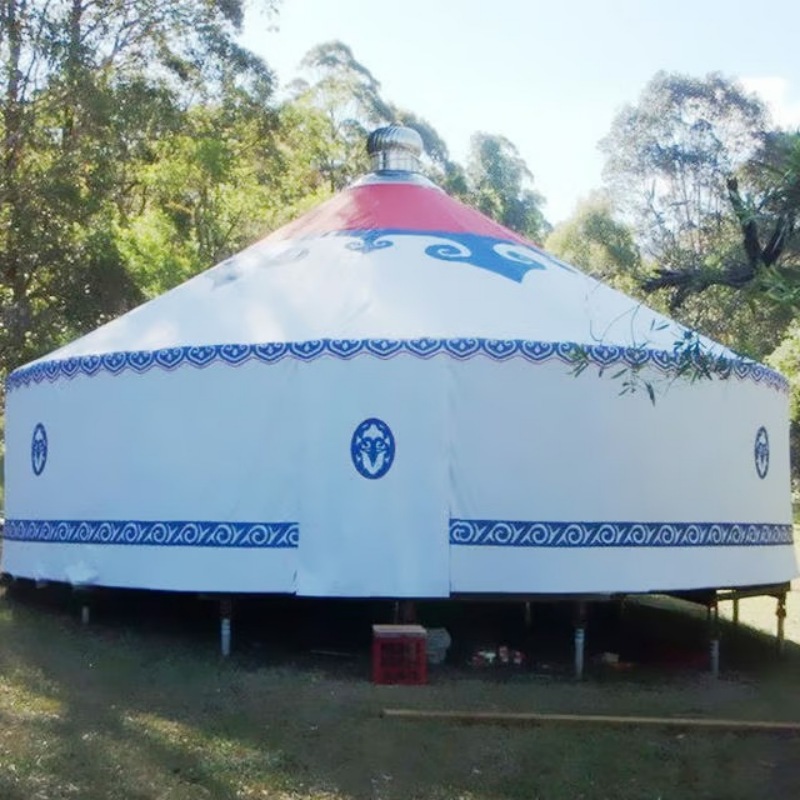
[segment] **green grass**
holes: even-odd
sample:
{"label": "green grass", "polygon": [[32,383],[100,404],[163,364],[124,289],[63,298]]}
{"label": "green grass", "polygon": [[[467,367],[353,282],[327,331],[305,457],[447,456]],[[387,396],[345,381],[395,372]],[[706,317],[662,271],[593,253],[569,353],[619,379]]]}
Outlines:
{"label": "green grass", "polygon": [[[112,798],[281,798],[298,800],[439,798],[585,800],[645,800],[800,797],[800,738],[773,735],[606,728],[469,726],[381,719],[383,707],[628,714],[712,716],[800,721],[800,658],[793,650],[782,664],[769,657],[769,643],[753,632],[739,635],[728,650],[748,653],[767,665],[755,671],[728,664],[725,679],[715,681],[703,673],[596,675],[581,684],[526,675],[508,681],[463,672],[437,673],[428,687],[375,687],[366,680],[366,663],[341,671],[296,665],[274,654],[220,661],[213,641],[118,625],[80,626],[74,614],[36,607],[2,596],[0,600],[0,799],[9,800],[36,798]],[[643,620],[672,627],[697,624],[670,609],[637,609]]]}

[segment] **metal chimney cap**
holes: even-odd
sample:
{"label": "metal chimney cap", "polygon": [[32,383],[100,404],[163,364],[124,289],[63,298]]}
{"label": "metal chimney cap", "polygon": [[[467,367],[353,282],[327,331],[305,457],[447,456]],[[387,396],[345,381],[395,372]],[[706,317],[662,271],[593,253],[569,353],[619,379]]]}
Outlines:
{"label": "metal chimney cap", "polygon": [[396,125],[391,125],[374,130],[369,136],[367,142],[367,151],[371,158],[373,170],[378,171],[402,171],[421,172],[420,157],[424,150],[422,138],[416,130],[408,127]]}

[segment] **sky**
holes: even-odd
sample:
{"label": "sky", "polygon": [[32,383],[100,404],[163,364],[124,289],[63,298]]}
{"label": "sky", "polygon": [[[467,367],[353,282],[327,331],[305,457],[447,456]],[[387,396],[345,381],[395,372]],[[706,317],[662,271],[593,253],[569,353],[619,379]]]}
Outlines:
{"label": "sky", "polygon": [[771,108],[775,122],[793,128],[800,127],[800,57],[796,43],[800,30],[800,3],[795,0],[764,0],[758,5],[742,0],[550,0],[403,0],[389,3],[372,0],[282,0],[278,16],[268,19],[251,12],[246,21],[242,42],[265,58],[284,87],[296,76],[300,60],[315,44],[338,39],[352,48],[355,57],[381,82],[384,98],[427,119],[445,140],[454,159],[465,162],[471,135],[478,131],[503,135],[515,144],[534,175],[534,186],[546,197],[545,215],[554,224],[569,216],[579,200],[601,185],[603,158],[597,147],[620,107],[635,102],[650,78],[659,70],[699,76],[715,71],[740,79],[749,90],[758,92]]}

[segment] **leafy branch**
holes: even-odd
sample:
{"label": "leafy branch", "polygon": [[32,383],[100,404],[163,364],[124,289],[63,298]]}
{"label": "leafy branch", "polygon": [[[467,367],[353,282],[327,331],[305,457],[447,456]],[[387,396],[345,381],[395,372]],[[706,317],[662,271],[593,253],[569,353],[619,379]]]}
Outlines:
{"label": "leafy branch", "polygon": [[[644,346],[631,348],[633,352],[642,354],[642,359],[632,358],[635,363],[616,369],[610,376],[611,380],[620,380],[620,396],[644,391],[654,406],[657,394],[662,394],[678,379],[694,383],[701,380],[728,379],[733,371],[734,359],[722,353],[714,353],[696,331],[686,330],[674,343],[670,353],[669,364],[662,379],[656,380],[644,371],[648,361],[647,354],[650,350]],[[598,377],[602,377],[609,368],[605,365],[599,364],[593,356],[591,346],[575,344],[570,352],[571,374],[577,377],[593,366],[598,367]]]}

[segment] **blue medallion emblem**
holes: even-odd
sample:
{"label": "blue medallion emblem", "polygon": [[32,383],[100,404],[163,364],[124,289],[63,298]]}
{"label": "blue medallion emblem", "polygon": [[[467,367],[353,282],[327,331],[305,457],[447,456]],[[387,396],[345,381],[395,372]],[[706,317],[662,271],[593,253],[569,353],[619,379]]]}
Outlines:
{"label": "blue medallion emblem", "polygon": [[364,477],[368,479],[378,479],[384,476],[391,468],[395,455],[395,442],[393,434],[387,424],[378,418],[368,418],[358,425],[351,440],[351,457],[356,470]]}
{"label": "blue medallion emblem", "polygon": [[761,426],[757,432],[754,449],[755,464],[758,476],[762,479],[766,477],[769,466],[769,441],[767,432],[765,427]]}
{"label": "blue medallion emblem", "polygon": [[43,423],[37,423],[34,429],[31,444],[31,463],[34,474],[38,476],[41,475],[46,465],[48,452],[48,444],[46,431]]}

